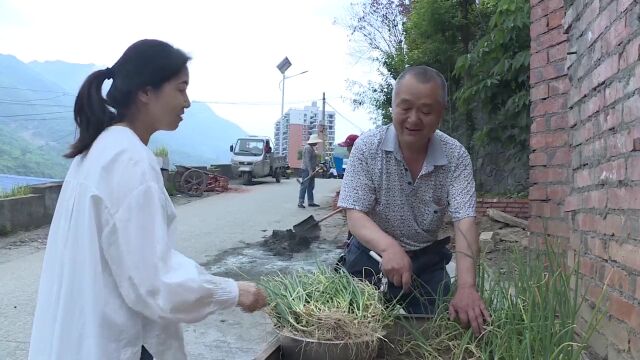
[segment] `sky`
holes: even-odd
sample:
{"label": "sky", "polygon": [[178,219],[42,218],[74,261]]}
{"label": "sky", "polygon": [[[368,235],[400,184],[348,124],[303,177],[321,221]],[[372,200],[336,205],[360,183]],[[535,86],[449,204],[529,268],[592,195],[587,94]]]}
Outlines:
{"label": "sky", "polygon": [[301,108],[315,100],[321,105],[322,92],[326,93],[327,103],[339,111],[336,117],[336,137],[338,141],[352,133],[358,134],[373,127],[369,114],[362,110],[353,110],[349,99],[353,96],[347,87],[347,79],[363,82],[375,78],[375,67],[362,56],[354,51],[355,46],[348,31],[338,23],[344,22],[351,0],[211,0],[207,1],[193,0],[114,0],[106,1],[84,0],[0,0],[0,53],[11,54],[26,62],[33,61],[59,60],[76,63],[92,63],[107,67],[113,64],[128,46],[139,39],[154,38],[166,41],[191,55],[189,96],[193,100],[206,101],[217,114],[239,125],[250,134],[273,136],[273,129],[281,111],[281,75],[276,66],[286,55],[293,64],[285,75],[291,76],[304,71],[309,72],[285,80],[285,108]]}

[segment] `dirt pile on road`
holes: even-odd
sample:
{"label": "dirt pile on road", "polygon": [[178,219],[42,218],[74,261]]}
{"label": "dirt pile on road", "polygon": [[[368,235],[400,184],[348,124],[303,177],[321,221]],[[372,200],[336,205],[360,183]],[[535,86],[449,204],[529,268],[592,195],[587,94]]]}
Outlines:
{"label": "dirt pile on road", "polygon": [[273,230],[272,234],[266,237],[265,238],[261,245],[268,251],[277,256],[287,256],[307,250],[314,241],[318,240],[320,236],[319,232],[316,233],[312,232],[307,232],[303,235],[295,233],[292,229],[286,230]]}

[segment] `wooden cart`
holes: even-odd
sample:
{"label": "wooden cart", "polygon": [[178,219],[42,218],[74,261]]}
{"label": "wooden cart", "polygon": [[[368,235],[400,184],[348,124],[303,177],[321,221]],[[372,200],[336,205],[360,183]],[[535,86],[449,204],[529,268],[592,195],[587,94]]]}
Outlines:
{"label": "wooden cart", "polygon": [[200,168],[190,167],[182,165],[176,165],[176,171],[174,177],[174,183],[176,191],[190,196],[197,197],[202,196],[205,191],[216,191],[220,192],[228,190],[229,183],[229,179],[224,176],[216,174]]}

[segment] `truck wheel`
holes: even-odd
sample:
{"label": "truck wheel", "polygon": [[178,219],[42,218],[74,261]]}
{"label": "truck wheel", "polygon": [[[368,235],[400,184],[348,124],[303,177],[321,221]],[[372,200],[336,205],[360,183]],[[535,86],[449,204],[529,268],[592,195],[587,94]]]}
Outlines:
{"label": "truck wheel", "polygon": [[275,170],[275,179],[276,183],[280,183],[281,181],[282,170],[278,168],[278,169]]}
{"label": "truck wheel", "polygon": [[251,185],[252,183],[252,176],[251,172],[243,172],[242,177],[243,181],[243,185]]}

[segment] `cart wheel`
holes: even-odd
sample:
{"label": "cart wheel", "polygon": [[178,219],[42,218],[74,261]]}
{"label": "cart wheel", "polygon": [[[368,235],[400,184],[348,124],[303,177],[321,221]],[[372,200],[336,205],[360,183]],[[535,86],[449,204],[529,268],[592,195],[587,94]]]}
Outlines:
{"label": "cart wheel", "polygon": [[182,176],[181,183],[183,191],[187,193],[190,196],[202,196],[207,182],[207,176],[202,172],[198,170],[193,169],[188,171]]}
{"label": "cart wheel", "polygon": [[242,174],[243,184],[246,185],[251,185],[252,183],[252,176],[251,172],[243,172]]}

